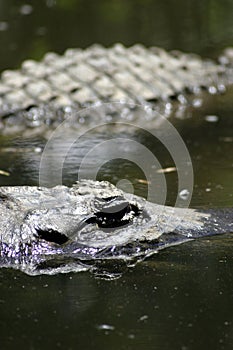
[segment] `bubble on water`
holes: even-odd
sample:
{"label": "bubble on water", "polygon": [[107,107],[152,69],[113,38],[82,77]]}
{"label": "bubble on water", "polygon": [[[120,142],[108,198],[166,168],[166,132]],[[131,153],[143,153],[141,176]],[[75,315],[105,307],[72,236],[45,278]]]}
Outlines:
{"label": "bubble on water", "polygon": [[80,117],[78,121],[79,121],[80,124],[84,124],[85,122],[85,118],[84,117]]}
{"label": "bubble on water", "polygon": [[195,98],[192,103],[193,107],[198,108],[202,106],[203,102],[204,101],[200,98]]}
{"label": "bubble on water", "polygon": [[209,122],[214,123],[218,121],[219,119],[219,117],[215,115],[206,115],[205,118],[206,121]]}
{"label": "bubble on water", "polygon": [[189,198],[190,192],[186,189],[184,189],[180,191],[179,194],[179,198],[183,199],[181,200],[187,200]]}
{"label": "bubble on water", "polygon": [[225,93],[226,92],[226,88],[224,84],[219,84],[218,87],[218,91],[221,93]]}
{"label": "bubble on water", "polygon": [[[39,182],[41,186],[47,185],[51,186],[63,183],[63,168],[64,162],[74,142],[78,143],[90,133],[102,132],[103,128],[115,126],[129,130],[142,130],[147,132],[157,139],[169,152],[173,160],[174,166],[163,169],[156,156],[151,150],[138,140],[131,139],[131,133],[126,137],[118,137],[117,134],[110,138],[104,139],[98,137],[91,147],[87,149],[82,158],[78,171],[78,180],[86,178],[96,180],[98,176],[98,172],[104,164],[115,159],[124,159],[132,162],[138,166],[144,173],[145,179],[134,179],[133,184],[129,181],[125,179],[118,179],[117,187],[123,189],[127,192],[134,193],[134,186],[135,180],[141,183],[148,185],[147,195],[146,199],[155,201],[160,204],[165,204],[167,193],[167,186],[165,174],[170,172],[177,171],[178,175],[178,194],[176,199],[175,206],[188,206],[191,199],[193,187],[193,177],[192,162],[189,154],[184,142],[178,132],[170,122],[158,112],[156,112],[163,123],[163,132],[157,129],[152,128],[147,130],[143,124],[135,122],[134,123],[124,122],[129,118],[130,120],[134,108],[136,122],[138,117],[139,112],[150,116],[153,112],[148,105],[145,112],[145,107],[129,103],[123,104],[121,102],[95,105],[67,115],[67,119],[61,123],[48,141],[43,151],[41,158],[39,178]],[[111,110],[115,111],[119,110],[120,121],[112,124],[101,124],[93,125],[84,132],[78,130],[72,136],[66,144],[64,151],[57,164],[53,179],[49,176],[48,171],[51,160],[51,152],[59,141],[64,139],[64,123],[71,122],[74,118],[78,121],[80,125],[87,123],[91,114],[98,115],[102,115],[102,109],[107,107],[107,111]],[[152,179],[151,177],[151,169],[161,169]],[[95,166],[90,168],[90,162],[95,158]],[[185,106],[181,105],[183,114],[185,114]],[[171,105],[167,105],[168,109]]]}
{"label": "bubble on water", "polygon": [[201,90],[200,86],[194,86],[192,89],[193,94],[197,95],[200,94]]}
{"label": "bubble on water", "polygon": [[210,94],[214,95],[215,94],[218,92],[216,87],[214,86],[210,86],[208,90]]}
{"label": "bubble on water", "polygon": [[179,94],[177,98],[180,103],[186,105],[187,104],[187,100],[184,95],[180,94]]}
{"label": "bubble on water", "polygon": [[172,103],[168,102],[165,104],[165,109],[170,111],[174,108],[173,107]]}
{"label": "bubble on water", "polygon": [[41,153],[42,152],[42,148],[40,147],[35,147],[34,150],[35,153]]}

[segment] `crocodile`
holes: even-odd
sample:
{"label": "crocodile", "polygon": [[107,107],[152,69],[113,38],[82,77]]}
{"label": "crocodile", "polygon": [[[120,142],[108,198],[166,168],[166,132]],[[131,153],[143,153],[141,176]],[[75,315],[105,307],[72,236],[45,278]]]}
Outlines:
{"label": "crocodile", "polygon": [[0,238],[0,266],[15,268],[32,275],[88,270],[94,271],[96,267],[108,263],[132,265],[164,248],[205,236],[233,232],[233,209],[205,210],[199,210],[184,208],[176,208],[155,204],[135,195],[126,193],[106,181],[82,180],[70,187],[60,185],[50,188],[28,186],[16,187],[0,187],[0,211],[1,219]]}
{"label": "crocodile", "polygon": [[[206,211],[162,206],[146,201],[139,197],[121,191],[109,183],[87,180],[83,180],[72,187],[56,186],[52,188],[23,186],[19,187],[0,187],[0,211],[1,219],[0,238],[0,266],[17,268],[31,275],[86,270],[95,270],[97,266],[111,262],[131,265],[153,254],[166,247],[208,235],[232,232],[233,209],[227,209]],[[118,44],[111,48],[107,49],[97,45],[84,50],[74,49],[67,50],[62,56],[49,52],[41,62],[25,61],[20,70],[3,72],[0,81],[0,128],[2,132],[37,129],[43,126],[51,128],[55,127],[69,116],[88,106],[97,106],[101,103],[116,101],[157,109],[164,108],[170,110],[170,103],[176,99],[182,106],[189,102],[188,95],[196,97],[204,87],[211,94],[222,92],[233,82],[233,57],[232,48],[226,49],[217,62],[205,60],[195,55],[176,52],[169,53],[159,48],[146,48],[140,45],[128,48]],[[112,105],[103,117],[120,116],[119,104]],[[90,109],[94,116],[101,117]],[[78,119],[78,123],[84,122]]]}
{"label": "crocodile", "polygon": [[[106,48],[96,44],[86,49],[69,49],[61,56],[54,53],[47,53],[41,61],[26,60],[18,70],[6,70],[1,74],[0,83],[0,129],[3,133],[44,126],[55,126],[68,117],[71,113],[76,112],[87,106],[116,101],[131,103],[152,107],[163,113],[170,113],[172,101],[178,101],[182,106],[188,104],[199,105],[198,101],[189,96],[197,96],[203,88],[211,94],[222,93],[233,81],[233,48],[227,48],[219,57],[218,62],[207,59],[203,59],[197,55],[175,51],[168,52],[163,49],[156,47],[147,48],[139,44],[127,48],[120,44],[116,44],[112,47]],[[104,113],[108,116],[121,113],[118,107]]]}

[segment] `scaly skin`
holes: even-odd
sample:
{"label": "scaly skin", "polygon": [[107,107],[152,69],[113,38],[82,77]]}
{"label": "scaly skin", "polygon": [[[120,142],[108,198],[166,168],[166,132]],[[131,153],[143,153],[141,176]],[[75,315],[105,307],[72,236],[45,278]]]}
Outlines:
{"label": "scaly skin", "polygon": [[[37,128],[43,125],[55,125],[65,119],[71,112],[75,113],[85,107],[101,102],[123,101],[153,107],[157,106],[162,112],[166,104],[176,99],[184,105],[188,92],[195,96],[204,88],[212,94],[225,91],[226,87],[233,83],[233,48],[227,48],[219,59],[219,63],[209,60],[205,60],[194,54],[185,54],[177,51],[169,53],[160,48],[146,48],[140,44],[127,48],[119,44],[107,49],[101,46],[96,45],[84,50],[78,49],[69,49],[61,56],[49,52],[40,63],[30,60],[24,62],[20,70],[3,72],[0,81],[0,127],[4,132],[21,130],[30,127]],[[95,114],[90,113],[90,117],[95,118]],[[112,114],[120,112],[112,110]]]}
{"label": "scaly skin", "polygon": [[1,187],[0,193],[1,237],[1,251],[0,266],[19,268],[29,274],[52,273],[72,271],[78,271],[96,263],[100,261],[117,261],[134,262],[152,254],[165,247],[208,235],[220,234],[233,231],[233,210],[229,209],[213,211],[204,211],[167,207],[151,203],[137,196],[125,193],[107,182],[100,182],[88,180],[83,180],[70,188],[63,186],[57,186],[53,188],[27,187]]}

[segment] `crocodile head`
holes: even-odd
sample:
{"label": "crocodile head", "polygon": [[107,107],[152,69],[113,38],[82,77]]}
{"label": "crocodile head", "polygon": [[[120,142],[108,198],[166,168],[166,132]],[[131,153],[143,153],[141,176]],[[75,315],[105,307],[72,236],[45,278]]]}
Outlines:
{"label": "crocodile head", "polygon": [[0,265],[16,265],[30,274],[40,270],[57,272],[57,269],[75,270],[78,262],[84,265],[94,260],[113,259],[122,259],[126,261],[147,256],[155,252],[163,246],[177,241],[177,234],[179,230],[179,240],[186,240],[192,238],[192,234],[203,229],[203,218],[208,216],[189,209],[182,209],[167,207],[148,202],[141,198],[134,195],[125,193],[107,182],[101,182],[87,180],[76,183],[73,187],[57,186],[53,188],[30,187],[26,186],[18,187],[2,187],[0,195],[0,214],[2,223],[1,232],[1,256]]}

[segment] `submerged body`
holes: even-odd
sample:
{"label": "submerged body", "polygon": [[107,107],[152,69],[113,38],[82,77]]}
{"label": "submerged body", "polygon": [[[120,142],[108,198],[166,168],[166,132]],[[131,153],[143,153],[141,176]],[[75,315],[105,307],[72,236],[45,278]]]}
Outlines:
{"label": "submerged body", "polygon": [[0,187],[0,213],[1,219],[0,238],[0,266],[18,268],[29,274],[51,273],[77,271],[90,268],[101,261],[123,261],[129,263],[135,262],[152,254],[165,247],[180,243],[203,236],[231,232],[233,231],[233,210],[229,209],[213,211],[201,211],[197,210],[167,207],[151,203],[137,196],[125,193],[107,182],[101,182],[86,180],[78,183],[71,188],[60,186],[52,188],[30,187],[26,186],[18,187]]}
{"label": "submerged body", "polygon": [[[46,126],[55,126],[69,117],[71,113],[75,114],[85,107],[101,103],[121,101],[155,108],[159,111],[168,113],[171,107],[166,104],[176,100],[184,107],[190,99],[190,104],[195,106],[190,95],[194,98],[203,88],[213,94],[225,91],[226,87],[233,83],[233,49],[229,48],[224,51],[217,62],[210,60],[203,59],[197,55],[184,53],[176,51],[169,52],[157,47],[147,48],[139,44],[129,48],[117,43],[110,48],[105,48],[99,45],[94,45],[84,50],[80,49],[69,49],[61,56],[54,53],[49,53],[39,62],[28,60],[23,63],[21,69],[14,71],[7,70],[2,73],[0,80],[0,128],[5,133]],[[113,118],[115,114],[119,114],[119,110],[112,107],[112,110],[107,112],[108,117],[105,121],[109,120],[109,114]],[[91,121],[96,118],[96,113],[90,113],[89,117]]]}

